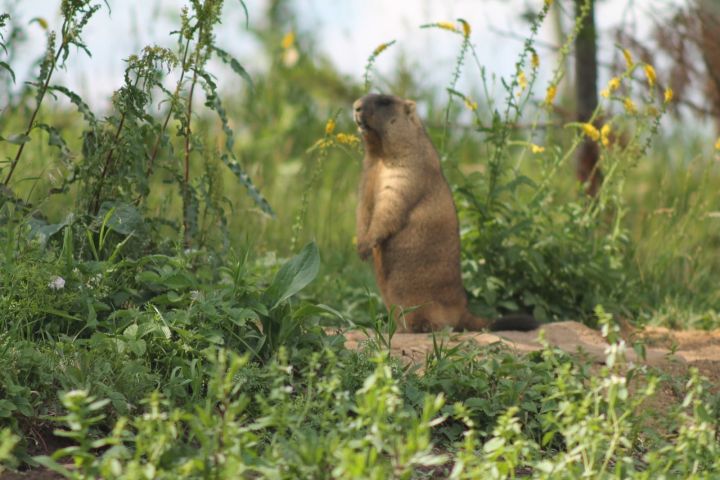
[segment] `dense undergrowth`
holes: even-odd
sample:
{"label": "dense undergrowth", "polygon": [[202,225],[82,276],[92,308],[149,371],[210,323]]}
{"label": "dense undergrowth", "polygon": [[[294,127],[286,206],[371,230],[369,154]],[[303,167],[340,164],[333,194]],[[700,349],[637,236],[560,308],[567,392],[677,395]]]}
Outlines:
{"label": "dense undergrowth", "polygon": [[[625,343],[617,338],[615,320],[715,329],[720,324],[718,203],[720,175],[712,152],[657,128],[672,95],[649,80],[647,64],[630,58],[598,110],[608,128],[572,123],[544,130],[538,124],[557,119],[551,105],[564,72],[558,67],[539,99],[536,84],[541,62],[532,40],[552,1],[534,19],[514,76],[497,85],[487,77],[466,22],[425,25],[459,40],[457,71],[449,73],[450,104],[420,86],[417,66],[399,65],[392,78],[373,80],[371,66],[390,44],[379,47],[370,58],[364,84],[343,78],[316,53],[311,33],[296,32],[289,2],[270,2],[266,27],[253,31],[271,64],[253,76],[214,39],[213,29],[222,18],[222,0],[191,0],[181,14],[173,48],[150,46],[129,59],[123,85],[114,95],[110,112],[94,111],[78,94],[53,82],[53,74],[92,47],[83,43],[82,30],[105,6],[89,0],[62,0],[62,23],[56,32],[40,16],[34,23],[47,31],[47,46],[30,84],[16,85],[11,63],[25,19],[1,16],[0,80],[6,83],[0,139],[0,469],[43,465],[71,478],[408,478],[412,477],[509,478],[523,471],[539,478],[707,478],[719,471],[718,402],[695,371],[686,379],[668,379],[625,360]],[[521,357],[501,347],[449,346],[443,333],[421,369],[404,365],[386,354],[392,327],[387,325],[368,269],[353,254],[353,215],[360,154],[346,109],[374,81],[375,88],[421,99],[427,107],[427,122],[454,188],[462,222],[463,270],[473,309],[488,315],[523,310],[544,321],[572,318],[603,327],[610,343],[606,366],[597,370],[552,348]],[[599,198],[587,198],[567,170],[576,148],[586,136],[600,144],[605,181]],[[683,401],[663,408],[666,427],[658,428],[646,403],[660,383],[671,381]],[[369,331],[371,340],[360,352],[344,349],[343,332],[357,327]],[[246,90],[225,97],[214,68],[238,74]],[[477,93],[456,90],[460,74],[477,77]],[[531,128],[515,129],[521,119]],[[471,121],[472,129],[453,128]]]}

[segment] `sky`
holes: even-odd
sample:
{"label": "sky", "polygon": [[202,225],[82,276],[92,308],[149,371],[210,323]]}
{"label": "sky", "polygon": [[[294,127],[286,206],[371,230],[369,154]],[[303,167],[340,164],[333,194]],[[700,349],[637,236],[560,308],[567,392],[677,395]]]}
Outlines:
{"label": "sky", "polygon": [[[377,67],[380,72],[389,71],[401,50],[411,59],[428,66],[422,81],[439,88],[447,84],[458,52],[459,36],[435,29],[419,29],[421,24],[465,18],[473,27],[472,40],[483,64],[491,74],[510,75],[522,45],[522,41],[529,29],[519,15],[527,8],[538,11],[542,5],[542,0],[294,0],[298,29],[317,32],[320,48],[335,64],[341,72],[360,80],[368,56],[378,44],[394,40],[398,42],[378,59]],[[88,59],[82,52],[72,53],[65,72],[58,72],[57,82],[66,84],[96,105],[107,104],[110,93],[120,86],[125,58],[147,44],[174,45],[169,33],[177,27],[177,15],[185,0],[109,0],[111,11],[104,7],[86,27],[84,38],[94,54]],[[610,29],[622,21],[633,26],[641,36],[651,28],[652,21],[680,0],[602,0],[597,3],[596,15],[600,36],[601,62],[608,62],[615,51]],[[29,37],[15,65],[19,77],[26,79],[31,60],[37,58],[45,46],[45,33],[37,23],[28,24],[33,17],[43,17],[55,30],[60,26],[59,0],[0,0],[0,11],[7,10],[7,3],[15,4],[18,21],[27,26]],[[244,15],[239,0],[226,0],[223,21],[217,32],[217,44],[235,56],[251,73],[263,68],[264,62],[251,35],[244,30]],[[251,24],[261,21],[268,0],[246,0]],[[539,31],[538,41],[556,44],[554,30],[548,21]],[[552,59],[551,53],[538,48],[541,58]],[[556,0],[569,6],[568,0]],[[473,83],[471,77],[463,82]],[[542,69],[548,75],[550,68]]]}

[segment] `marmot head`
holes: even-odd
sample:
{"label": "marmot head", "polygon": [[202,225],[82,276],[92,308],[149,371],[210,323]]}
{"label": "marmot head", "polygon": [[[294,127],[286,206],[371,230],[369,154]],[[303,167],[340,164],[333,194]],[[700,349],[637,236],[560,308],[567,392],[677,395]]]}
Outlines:
{"label": "marmot head", "polygon": [[387,156],[393,156],[406,150],[413,145],[417,145],[419,138],[425,137],[424,130],[421,122],[416,113],[415,102],[390,95],[374,94],[368,94],[354,102],[353,108],[355,121],[363,137],[365,146],[370,154],[383,154]]}

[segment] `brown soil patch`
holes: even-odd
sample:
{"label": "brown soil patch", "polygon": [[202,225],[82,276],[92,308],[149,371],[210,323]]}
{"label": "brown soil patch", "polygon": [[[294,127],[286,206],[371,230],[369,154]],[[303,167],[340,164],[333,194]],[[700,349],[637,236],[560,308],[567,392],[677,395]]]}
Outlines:
{"label": "brown soil patch", "polygon": [[[637,363],[643,363],[653,367],[657,367],[673,376],[686,373],[689,366],[693,366],[699,369],[701,374],[709,379],[711,384],[720,388],[720,330],[712,331],[675,331],[658,327],[649,327],[643,330],[636,330],[626,326],[621,332],[629,345],[637,341],[643,341],[646,347],[646,357],[643,362],[632,349],[628,347],[627,356],[628,360]],[[604,363],[608,344],[599,332],[578,322],[567,321],[546,324],[541,327],[546,342],[571,354],[579,354],[596,363]],[[525,353],[541,349],[542,345],[538,338],[540,330],[528,332],[517,332],[511,331],[487,333],[473,332],[444,334],[436,334],[437,338],[451,346],[468,340],[483,346],[499,342],[520,353]],[[392,354],[411,363],[422,363],[433,348],[432,334],[419,334],[401,333],[394,336],[392,340]],[[368,339],[366,335],[358,331],[345,333],[348,348],[355,348]]]}

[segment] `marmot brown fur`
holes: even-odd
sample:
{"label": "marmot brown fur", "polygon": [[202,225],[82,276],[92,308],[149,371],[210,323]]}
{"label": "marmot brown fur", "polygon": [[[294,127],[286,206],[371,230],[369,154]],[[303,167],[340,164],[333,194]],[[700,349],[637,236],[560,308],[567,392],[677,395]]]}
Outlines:
{"label": "marmot brown fur", "polygon": [[450,188],[442,172],[439,158],[416,112],[415,102],[388,95],[369,94],[354,102],[354,118],[363,137],[365,152],[356,221],[358,254],[364,259],[372,254],[376,280],[385,304],[392,311],[393,307],[403,312],[395,315],[399,331],[421,332],[434,331],[449,326],[456,330],[480,330],[486,328],[493,330],[533,330],[538,324],[531,316],[521,315],[502,318],[494,322],[472,315],[467,308],[467,297],[461,281],[459,223]]}

